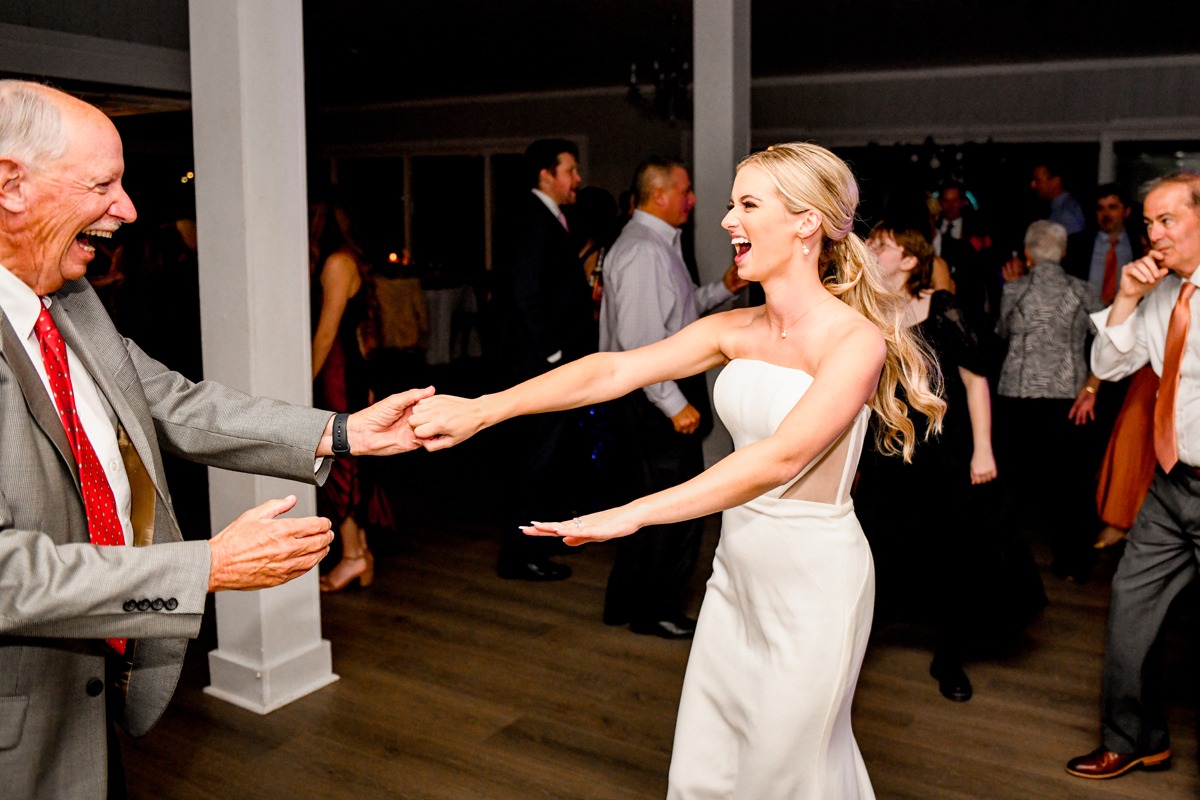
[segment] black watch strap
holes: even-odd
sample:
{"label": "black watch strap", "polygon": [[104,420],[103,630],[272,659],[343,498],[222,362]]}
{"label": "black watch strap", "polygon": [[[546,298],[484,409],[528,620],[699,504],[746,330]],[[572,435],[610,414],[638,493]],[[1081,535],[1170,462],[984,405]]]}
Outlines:
{"label": "black watch strap", "polygon": [[332,451],[335,456],[347,455],[350,454],[350,445],[348,437],[348,413],[338,413],[333,416],[332,437]]}

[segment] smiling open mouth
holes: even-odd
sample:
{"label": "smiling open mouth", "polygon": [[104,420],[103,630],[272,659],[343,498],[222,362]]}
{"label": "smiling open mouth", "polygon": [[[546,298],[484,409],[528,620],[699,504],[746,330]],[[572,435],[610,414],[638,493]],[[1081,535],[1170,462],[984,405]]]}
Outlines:
{"label": "smiling open mouth", "polygon": [[76,235],[76,240],[81,248],[90,253],[94,253],[96,244],[95,239],[100,238],[111,240],[116,230],[97,229],[91,228],[83,231]]}
{"label": "smiling open mouth", "polygon": [[751,247],[750,240],[743,237],[732,238],[731,243],[735,250],[735,257],[742,257]]}

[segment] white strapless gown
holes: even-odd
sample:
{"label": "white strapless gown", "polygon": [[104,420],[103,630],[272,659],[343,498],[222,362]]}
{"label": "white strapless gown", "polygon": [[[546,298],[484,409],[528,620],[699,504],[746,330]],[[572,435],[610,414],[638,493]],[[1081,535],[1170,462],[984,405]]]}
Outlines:
{"label": "white strapless gown", "polygon": [[[684,680],[670,768],[668,800],[873,800],[874,793],[851,728],[851,703],[867,643],[873,613],[874,575],[870,550],[855,515],[849,491],[867,428],[870,410],[864,406],[842,438],[791,482],[723,514],[722,531],[702,606]],[[725,366],[714,388],[715,407],[738,449],[770,435],[814,380],[807,372],[740,358]],[[812,496],[814,492],[826,501],[784,498]]]}

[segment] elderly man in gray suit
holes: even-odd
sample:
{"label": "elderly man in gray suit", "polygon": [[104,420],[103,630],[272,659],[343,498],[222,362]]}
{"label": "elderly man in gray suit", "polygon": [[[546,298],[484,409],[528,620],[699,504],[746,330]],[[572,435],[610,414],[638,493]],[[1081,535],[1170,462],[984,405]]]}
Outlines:
{"label": "elderly man in gray suit", "polygon": [[20,81],[0,81],[0,441],[0,709],[0,794],[7,798],[99,798],[124,794],[111,725],[119,722],[132,736],[144,735],[159,718],[174,691],[187,643],[199,630],[207,591],[271,587],[306,573],[326,554],[333,536],[329,520],[317,517],[276,519],[295,504],[295,497],[270,501],[247,511],[209,541],[183,542],[165,484],[160,448],[211,466],[308,482],[323,482],[332,456],[344,453],[388,455],[419,447],[406,420],[413,402],[432,393],[432,388],[396,395],[348,417],[248,396],[212,382],[192,383],[153,360],[120,336],[84,276],[98,236],[106,238],[137,215],[122,185],[122,145],[115,127],[100,110],[53,89]]}

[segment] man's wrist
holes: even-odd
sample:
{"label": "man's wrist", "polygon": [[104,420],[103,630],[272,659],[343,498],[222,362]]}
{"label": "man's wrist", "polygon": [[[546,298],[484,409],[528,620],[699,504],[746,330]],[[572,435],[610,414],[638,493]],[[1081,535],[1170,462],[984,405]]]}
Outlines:
{"label": "man's wrist", "polygon": [[348,433],[348,425],[349,413],[337,413],[333,416],[331,435],[331,449],[334,456],[350,455],[350,445]]}

